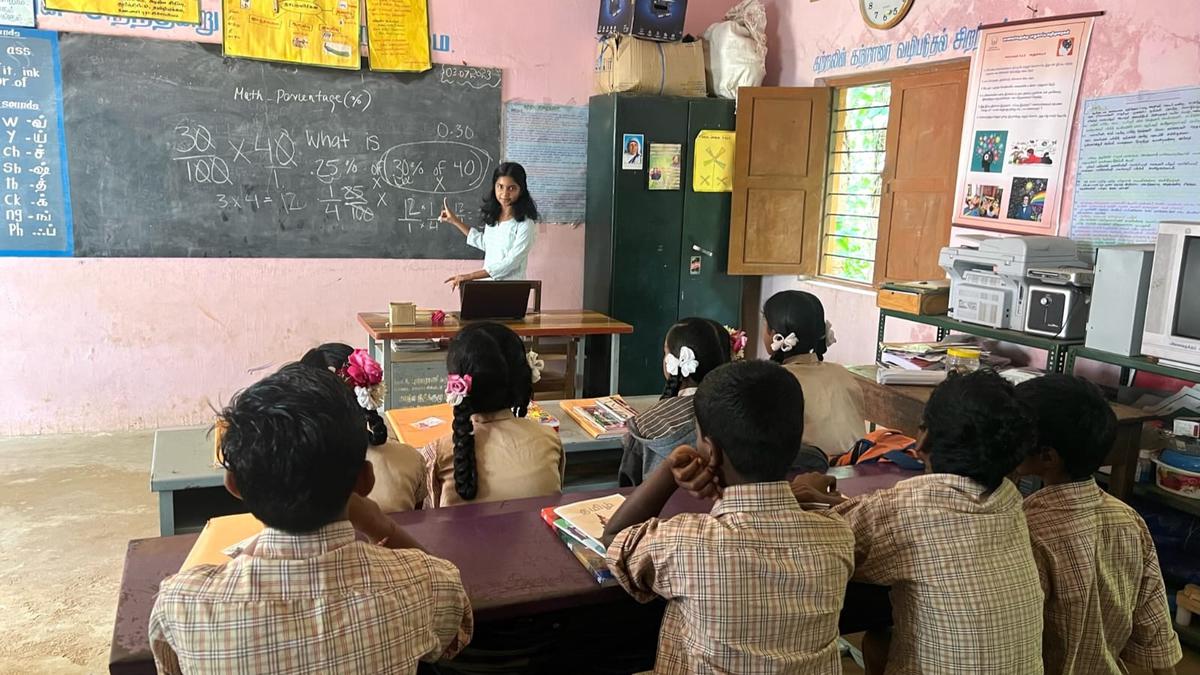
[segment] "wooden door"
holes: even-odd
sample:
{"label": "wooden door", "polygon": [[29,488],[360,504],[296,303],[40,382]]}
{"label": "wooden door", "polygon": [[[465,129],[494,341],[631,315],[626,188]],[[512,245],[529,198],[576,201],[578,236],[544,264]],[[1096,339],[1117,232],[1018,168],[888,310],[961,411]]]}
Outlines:
{"label": "wooden door", "polygon": [[736,155],[730,226],[729,273],[739,275],[785,274],[816,274],[820,256],[820,229],[830,116],[830,89],[823,88],[745,87],[740,89],[738,97]]}
{"label": "wooden door", "polygon": [[968,76],[968,64],[964,62],[930,72],[893,78],[885,165],[875,272],[875,285],[887,281],[941,279],[945,273],[938,265],[938,252],[949,242]]}

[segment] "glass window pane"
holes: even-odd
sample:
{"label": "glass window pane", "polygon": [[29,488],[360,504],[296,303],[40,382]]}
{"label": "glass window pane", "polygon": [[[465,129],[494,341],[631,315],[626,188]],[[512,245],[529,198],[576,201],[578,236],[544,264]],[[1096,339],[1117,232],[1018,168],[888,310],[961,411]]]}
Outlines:
{"label": "glass window pane", "polygon": [[869,284],[873,281],[875,263],[869,261],[852,259],[827,255],[823,257],[821,271],[822,275],[839,278],[858,283]]}
{"label": "glass window pane", "polygon": [[871,151],[863,152],[836,152],[831,154],[831,173],[883,173],[885,153]]}
{"label": "glass window pane", "polygon": [[876,196],[860,196],[830,195],[827,200],[827,213],[833,215],[867,216],[878,217],[880,199]]}
{"label": "glass window pane", "polygon": [[887,129],[889,107],[880,107],[878,108],[861,108],[842,111],[835,113],[833,121],[833,130]]}
{"label": "glass window pane", "polygon": [[879,130],[834,132],[832,140],[833,152],[852,151],[867,151],[884,152],[886,148],[886,129]]}
{"label": "glass window pane", "polygon": [[875,239],[844,236],[826,236],[823,253],[844,257],[862,259],[869,261],[875,261],[876,243]]}
{"label": "glass window pane", "polygon": [[890,104],[890,83],[879,83],[870,85],[851,87],[839,89],[835,102],[836,108],[840,110],[856,108],[886,106]]}
{"label": "glass window pane", "polygon": [[878,218],[866,217],[847,216],[827,215],[825,222],[825,234],[877,238],[878,234]]}
{"label": "glass window pane", "polygon": [[881,194],[882,178],[880,174],[876,173],[872,174],[831,174],[827,182],[826,190],[829,195],[867,195],[876,196]]}

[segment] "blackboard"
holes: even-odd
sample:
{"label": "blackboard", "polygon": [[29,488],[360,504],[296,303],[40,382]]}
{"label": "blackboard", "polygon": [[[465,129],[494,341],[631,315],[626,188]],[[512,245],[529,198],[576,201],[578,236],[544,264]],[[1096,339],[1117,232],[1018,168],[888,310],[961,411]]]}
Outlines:
{"label": "blackboard", "polygon": [[499,157],[501,72],[493,69],[440,65],[423,74],[378,74],[292,66],[223,58],[213,45],[73,34],[61,36],[60,47],[76,255],[149,257],[481,258],[455,228],[437,223],[443,197],[471,224],[478,224],[478,207]]}

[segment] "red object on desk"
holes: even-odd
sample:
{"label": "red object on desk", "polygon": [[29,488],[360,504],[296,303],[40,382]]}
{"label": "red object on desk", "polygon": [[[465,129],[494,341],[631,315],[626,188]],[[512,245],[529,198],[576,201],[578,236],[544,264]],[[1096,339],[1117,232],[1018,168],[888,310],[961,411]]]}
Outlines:
{"label": "red object on desk", "polygon": [[[612,489],[512,501],[483,503],[396,514],[391,516],[434,555],[456,563],[479,624],[571,608],[612,603],[634,603],[621,588],[599,586],[542,520],[541,508],[612,494]],[[110,658],[110,674],[155,674],[155,669],[148,641],[149,615],[161,580],[177,572],[198,535],[133,540],[129,542],[118,600]],[[828,473],[838,478],[840,490],[849,497],[881,490],[915,474],[892,465],[877,464],[834,468]],[[708,512],[712,505],[678,491],[661,514],[666,518],[684,512]]]}

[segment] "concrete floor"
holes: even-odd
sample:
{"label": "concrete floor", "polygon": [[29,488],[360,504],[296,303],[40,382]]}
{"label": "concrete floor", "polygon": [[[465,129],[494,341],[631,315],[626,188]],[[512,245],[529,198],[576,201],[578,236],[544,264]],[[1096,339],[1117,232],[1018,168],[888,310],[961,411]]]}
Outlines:
{"label": "concrete floor", "polygon": [[[128,539],[157,536],[157,504],[148,486],[153,437],[152,431],[111,434],[0,439],[0,675],[105,673],[122,564]],[[1177,675],[1200,675],[1200,655],[1187,650]],[[847,658],[846,673],[860,672]]]}

